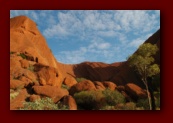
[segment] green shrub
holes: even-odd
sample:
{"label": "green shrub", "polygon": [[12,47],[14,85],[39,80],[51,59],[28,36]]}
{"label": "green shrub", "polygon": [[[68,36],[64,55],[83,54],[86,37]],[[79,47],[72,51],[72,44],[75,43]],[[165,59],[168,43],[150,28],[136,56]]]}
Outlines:
{"label": "green shrub", "polygon": [[29,65],[29,67],[27,69],[33,72],[34,72],[34,66],[33,65]]}
{"label": "green shrub", "polygon": [[70,87],[64,84],[63,85],[62,83],[61,88],[69,90]]}
{"label": "green shrub", "polygon": [[115,106],[111,106],[107,105],[102,107],[98,110],[115,110]]}
{"label": "green shrub", "polygon": [[10,55],[16,53],[14,52],[10,51]]}
{"label": "green shrub", "polygon": [[20,56],[24,59],[26,59],[27,58],[25,54],[24,53],[21,53],[17,55]]}
{"label": "green shrub", "polygon": [[[109,89],[107,89],[103,91],[98,90],[100,91],[84,91],[77,93],[74,94],[74,97],[79,107],[83,108],[84,109],[90,109],[88,110],[95,109],[99,109],[103,110],[113,108],[110,106],[114,106],[120,103],[124,103],[125,102],[125,98],[120,92],[116,91],[112,91]],[[105,107],[106,106],[108,107]]]}
{"label": "green shrub", "polygon": [[76,93],[75,92],[74,97],[76,101],[76,102],[80,108],[81,107],[83,109],[91,110],[94,109],[99,109],[105,105],[104,98],[104,96],[101,91],[81,91],[83,92]]}
{"label": "green shrub", "polygon": [[159,74],[155,76],[154,75],[152,82],[152,86],[155,91],[160,91],[160,74]]}
{"label": "green shrub", "polygon": [[154,92],[155,101],[156,107],[156,108],[160,108],[160,92]]}
{"label": "green shrub", "polygon": [[78,82],[81,82],[87,79],[85,78],[76,78],[77,83]]}
{"label": "green shrub", "polygon": [[137,103],[136,104],[137,107],[139,108],[143,108],[145,110],[149,110],[149,107],[148,98],[144,99],[138,99]]}
{"label": "green shrub", "polygon": [[120,106],[116,105],[118,106],[114,106],[117,107],[114,109],[119,110],[136,110],[136,104],[133,102],[130,102],[123,104]]}
{"label": "green shrub", "polygon": [[25,102],[24,104],[24,108],[19,109],[21,110],[65,110],[69,109],[65,106],[60,108],[59,104],[55,104],[52,100],[52,99],[47,97],[45,98],[40,99],[42,100],[37,100],[34,102]]}
{"label": "green shrub", "polygon": [[103,91],[103,92],[107,105],[114,106],[120,103],[125,103],[125,97],[119,92],[115,90],[116,91],[109,90],[111,89],[107,89]]}
{"label": "green shrub", "polygon": [[17,97],[19,93],[17,90],[16,92],[14,92],[10,93],[10,100],[11,100]]}

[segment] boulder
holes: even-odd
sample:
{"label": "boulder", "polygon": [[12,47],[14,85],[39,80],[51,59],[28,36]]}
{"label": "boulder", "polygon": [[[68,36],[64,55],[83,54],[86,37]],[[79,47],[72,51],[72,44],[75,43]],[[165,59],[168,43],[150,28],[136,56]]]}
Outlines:
{"label": "boulder", "polygon": [[72,96],[68,95],[66,96],[64,96],[63,99],[62,103],[65,105],[67,105],[69,108],[69,110],[77,110],[77,105],[75,100]]}
{"label": "boulder", "polygon": [[39,95],[36,95],[34,94],[29,97],[30,102],[34,102],[41,99]]}
{"label": "boulder", "polygon": [[71,77],[66,77],[63,82],[63,84],[68,85],[66,86],[70,87],[76,84],[77,82],[75,78]]}
{"label": "boulder", "polygon": [[105,88],[109,88],[111,90],[115,90],[116,88],[117,87],[115,83],[107,81],[103,82],[102,82]]}
{"label": "boulder", "polygon": [[25,82],[18,80],[10,80],[10,89],[20,89],[25,88],[23,87],[27,84]]}
{"label": "boulder", "polygon": [[17,56],[14,57],[10,57],[10,72],[12,72],[16,70],[16,68],[21,68],[21,63],[18,61],[22,59],[21,57]]}
{"label": "boulder", "polygon": [[96,89],[101,90],[105,90],[106,89],[102,82],[96,81],[94,81],[94,82]]}
{"label": "boulder", "polygon": [[15,79],[19,79],[23,76],[27,78],[31,81],[36,81],[37,79],[37,77],[34,72],[31,71],[27,69],[24,69],[20,67],[21,68],[16,68],[15,70],[11,71],[10,70],[10,74],[11,78]]}
{"label": "boulder", "polygon": [[44,86],[34,86],[32,87],[34,92],[35,92],[35,94],[44,96],[52,98],[52,100],[56,103],[57,102],[63,97],[69,94],[67,90],[65,89],[63,89],[58,87],[46,85]]}
{"label": "boulder", "polygon": [[127,94],[131,97],[136,100],[139,98],[147,98],[147,94],[145,90],[144,90],[138,86],[132,83],[129,83],[125,85],[125,90]]}
{"label": "boulder", "polygon": [[58,72],[55,68],[46,66],[44,67],[43,67],[37,72],[39,79],[41,85],[49,85],[54,86],[61,87],[61,85],[63,81],[63,79],[60,73],[61,72]]}
{"label": "boulder", "polygon": [[121,91],[125,91],[125,87],[121,85],[119,86],[117,86],[116,89],[121,92]]}
{"label": "boulder", "polygon": [[21,61],[20,59],[21,67],[27,69],[29,67],[29,63],[28,60],[24,59],[22,59]]}
{"label": "boulder", "polygon": [[85,80],[83,81],[78,83],[74,85],[70,88],[69,93],[72,95],[75,93],[83,91],[96,90],[96,88],[94,84],[92,84],[94,83],[89,80]]}
{"label": "boulder", "polygon": [[25,99],[26,99],[28,94],[26,89],[22,89],[22,91],[21,89],[17,97],[14,99],[10,101],[10,110],[16,110],[20,108],[23,108],[24,106]]}

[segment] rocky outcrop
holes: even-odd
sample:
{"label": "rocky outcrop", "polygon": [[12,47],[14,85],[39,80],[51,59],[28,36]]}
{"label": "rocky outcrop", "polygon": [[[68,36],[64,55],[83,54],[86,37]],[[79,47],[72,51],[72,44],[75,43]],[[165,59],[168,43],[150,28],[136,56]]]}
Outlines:
{"label": "rocky outcrop", "polygon": [[68,106],[69,110],[77,110],[77,105],[75,100],[72,96],[68,95],[66,96],[64,96],[63,99],[62,104]]}
{"label": "rocky outcrop", "polygon": [[10,110],[15,110],[21,108],[25,107],[24,106],[25,99],[27,98],[27,90],[26,89],[22,89],[22,91],[21,89],[17,97],[11,101],[10,102]]}
{"label": "rocky outcrop", "polygon": [[70,87],[74,85],[78,83],[77,82],[75,78],[71,77],[69,77],[67,76],[63,82],[63,84],[68,85],[66,86]]}
{"label": "rocky outcrop", "polygon": [[106,81],[107,82],[103,82],[104,87],[109,89],[113,91],[114,90],[115,90],[117,86],[116,85],[116,84],[112,82]]}
{"label": "rocky outcrop", "polygon": [[52,86],[46,85],[44,86],[34,86],[32,87],[35,94],[44,96],[52,98],[52,100],[56,103],[57,102],[63,97],[69,94],[67,90],[65,89],[60,88]]}
{"label": "rocky outcrop", "polygon": [[29,83],[26,83],[22,81],[18,80],[10,80],[10,89],[20,89],[25,88],[23,87]]}
{"label": "rocky outcrop", "polygon": [[78,83],[72,86],[69,91],[70,95],[74,95],[72,94],[80,92],[82,91],[85,91],[96,90],[96,88],[94,84],[92,84],[94,83],[89,80],[85,80],[83,81]]}
{"label": "rocky outcrop", "polygon": [[36,95],[34,94],[30,96],[29,99],[30,102],[34,102],[40,100],[42,98],[38,95]]}
{"label": "rocky outcrop", "polygon": [[56,68],[56,61],[53,55],[52,54],[50,49],[47,44],[45,39],[37,28],[36,23],[29,18],[25,16],[16,16],[18,17],[11,18],[10,21],[10,51],[13,52],[19,52],[24,53],[27,57],[28,55],[27,59],[32,60],[33,60],[36,62],[44,64]]}
{"label": "rocky outcrop", "polygon": [[136,85],[132,83],[129,83],[125,85],[125,90],[127,94],[135,100],[137,100],[139,98],[147,98],[147,94],[145,90]]}
{"label": "rocky outcrop", "polygon": [[102,82],[96,81],[94,81],[94,82],[96,89],[101,90],[105,90],[106,89]]}
{"label": "rocky outcrop", "polygon": [[53,68],[54,67],[45,66],[41,68],[37,73],[39,81],[41,85],[49,85],[54,86],[61,87],[62,82],[62,78],[61,73],[58,72],[57,69]]}

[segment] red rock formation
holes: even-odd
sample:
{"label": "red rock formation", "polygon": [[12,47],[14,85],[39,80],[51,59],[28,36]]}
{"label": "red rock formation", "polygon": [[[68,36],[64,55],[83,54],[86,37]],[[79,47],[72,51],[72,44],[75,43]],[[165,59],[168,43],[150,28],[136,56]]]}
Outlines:
{"label": "red rock formation", "polygon": [[66,96],[64,96],[63,99],[63,104],[68,106],[69,108],[69,110],[77,110],[77,105],[75,100],[72,96],[68,95]]}
{"label": "red rock formation", "polygon": [[77,82],[75,78],[67,76],[64,81],[63,84],[68,85],[66,86],[70,87],[74,85],[78,83]]}
{"label": "red rock formation", "polygon": [[125,90],[129,96],[136,100],[139,98],[147,98],[147,94],[145,90],[144,90],[138,86],[132,83],[129,83],[125,85]]}
{"label": "red rock formation", "polygon": [[19,93],[17,97],[11,101],[10,102],[10,110],[15,110],[21,108],[25,107],[24,106],[25,99],[27,98],[27,90],[26,89],[22,89]]}
{"label": "red rock formation", "polygon": [[52,100],[56,103],[57,102],[63,97],[69,94],[67,90],[60,88],[59,88],[52,86],[44,85],[46,86],[33,86],[33,88],[34,92],[38,95],[46,96],[52,98]]}
{"label": "red rock formation", "polygon": [[34,102],[41,99],[39,95],[36,95],[34,94],[29,97],[30,102]]}
{"label": "red rock formation", "polygon": [[56,68],[56,61],[49,48],[47,44],[45,39],[39,31],[37,27],[35,22],[32,21],[32,20],[25,16],[19,16],[10,19],[10,51],[17,52],[21,52],[27,54],[29,54],[34,57],[35,62],[37,57],[38,61],[38,62]]}
{"label": "red rock formation", "polygon": [[69,92],[72,96],[74,93],[82,92],[80,91],[85,91],[96,90],[96,88],[94,84],[92,84],[94,83],[89,80],[85,80],[83,81],[78,83],[74,85],[70,88]]}

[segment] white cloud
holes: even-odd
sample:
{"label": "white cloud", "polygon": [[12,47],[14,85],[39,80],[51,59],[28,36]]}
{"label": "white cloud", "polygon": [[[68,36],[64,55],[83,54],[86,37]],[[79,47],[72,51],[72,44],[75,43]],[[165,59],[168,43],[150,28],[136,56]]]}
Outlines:
{"label": "white cloud", "polygon": [[56,35],[59,36],[57,35],[61,36],[65,36],[69,34],[69,32],[64,28],[59,25],[55,25],[57,26],[54,26],[45,30],[43,33],[46,37],[51,37],[55,35]]}
{"label": "white cloud", "polygon": [[141,45],[143,42],[144,44],[144,40],[145,41],[153,34],[151,33],[147,34],[146,35],[139,38],[133,40],[129,43],[128,47],[133,47],[138,48],[140,44]]}
{"label": "white cloud", "polygon": [[32,16],[34,20],[38,20],[39,17],[38,16],[36,13],[37,12],[32,11],[31,13],[31,17]]}
{"label": "white cloud", "polygon": [[93,39],[88,47],[88,49],[92,51],[92,49],[97,49],[102,50],[110,48],[110,46],[111,46],[109,42],[107,42],[100,38],[97,38]]}
{"label": "white cloud", "polygon": [[135,39],[131,42],[130,42],[129,46],[132,47],[136,47],[136,48],[141,44],[145,41],[144,40],[140,38],[136,38],[138,39]]}
{"label": "white cloud", "polygon": [[119,10],[121,11],[117,11],[114,15],[114,18],[117,23],[120,23],[122,29],[123,29],[128,32],[128,31],[139,30],[144,32],[148,32],[149,31],[155,27],[156,23],[158,23],[158,20],[155,19],[157,18],[152,15],[154,14],[149,14],[149,11],[145,10],[146,11],[137,10],[133,11],[135,10]]}

